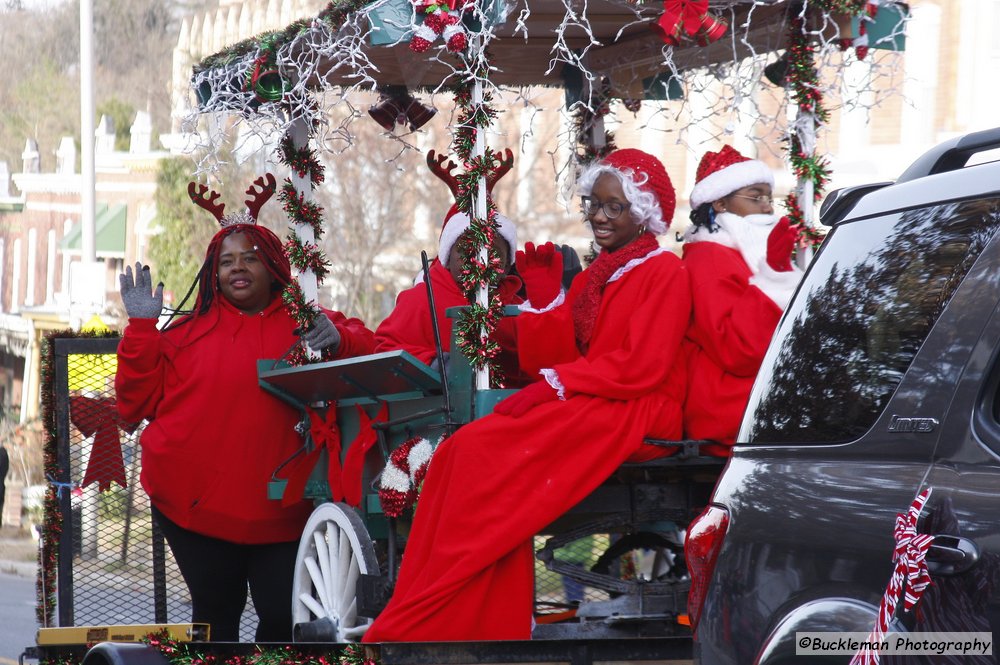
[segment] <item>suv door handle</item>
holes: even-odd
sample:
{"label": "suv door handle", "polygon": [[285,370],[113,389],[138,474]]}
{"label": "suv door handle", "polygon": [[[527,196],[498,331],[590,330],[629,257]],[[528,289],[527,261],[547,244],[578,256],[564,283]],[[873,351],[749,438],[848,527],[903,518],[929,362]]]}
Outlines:
{"label": "suv door handle", "polygon": [[946,535],[936,535],[933,542],[927,552],[925,559],[929,574],[940,576],[950,576],[959,574],[968,570],[978,562],[980,557],[980,551],[978,545],[972,540],[958,536]]}

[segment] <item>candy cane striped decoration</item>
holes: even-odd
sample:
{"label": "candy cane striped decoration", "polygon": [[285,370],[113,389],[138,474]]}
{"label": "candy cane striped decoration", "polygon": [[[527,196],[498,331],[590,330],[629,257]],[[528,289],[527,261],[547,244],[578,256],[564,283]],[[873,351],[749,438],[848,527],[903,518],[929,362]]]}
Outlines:
{"label": "candy cane striped decoration", "polygon": [[[905,578],[906,586],[904,598],[904,608],[907,612],[915,607],[931,580],[925,562],[926,553],[935,538],[931,535],[917,534],[916,529],[917,521],[925,503],[932,492],[932,488],[928,487],[917,496],[906,513],[897,515],[894,531],[895,546],[893,557],[895,565],[890,581],[881,601],[876,624],[867,639],[867,644],[879,644],[888,630],[889,624],[897,606]],[[855,653],[850,665],[878,665],[880,657],[879,650],[864,648]]]}
{"label": "candy cane striped decoration", "polygon": [[391,453],[388,461],[381,475],[378,493],[383,512],[388,517],[398,517],[416,502],[419,487],[424,477],[435,447],[429,440],[417,436],[404,442]]}

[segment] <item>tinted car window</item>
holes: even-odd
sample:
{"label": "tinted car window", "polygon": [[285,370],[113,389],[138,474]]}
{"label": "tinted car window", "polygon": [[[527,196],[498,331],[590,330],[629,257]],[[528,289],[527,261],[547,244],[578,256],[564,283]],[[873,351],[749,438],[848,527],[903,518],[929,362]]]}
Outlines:
{"label": "tinted car window", "polygon": [[877,419],[940,313],[1000,223],[997,199],[953,203],[901,212],[839,226],[833,231],[839,240],[824,247],[777,332],[750,399],[741,440],[758,443],[841,442],[856,439],[867,431]]}

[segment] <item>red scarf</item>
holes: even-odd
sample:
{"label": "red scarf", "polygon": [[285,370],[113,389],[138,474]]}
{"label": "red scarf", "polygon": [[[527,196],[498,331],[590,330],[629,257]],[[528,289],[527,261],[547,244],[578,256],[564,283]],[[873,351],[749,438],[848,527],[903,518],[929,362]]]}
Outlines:
{"label": "red scarf", "polygon": [[586,354],[599,310],[604,290],[610,277],[631,260],[641,258],[660,247],[653,234],[642,233],[631,243],[613,252],[601,252],[586,272],[587,280],[579,296],[572,305],[572,312],[577,346],[582,354]]}

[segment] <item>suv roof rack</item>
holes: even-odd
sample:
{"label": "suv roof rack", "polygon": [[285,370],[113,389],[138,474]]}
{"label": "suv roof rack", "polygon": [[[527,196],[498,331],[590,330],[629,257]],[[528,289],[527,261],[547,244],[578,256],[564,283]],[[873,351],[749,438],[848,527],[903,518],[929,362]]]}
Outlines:
{"label": "suv roof rack", "polygon": [[975,132],[946,141],[929,150],[911,164],[898,179],[898,183],[910,181],[930,175],[959,169],[963,168],[974,154],[988,150],[1000,148],[1000,127]]}
{"label": "suv roof rack", "polygon": [[829,193],[824,200],[819,213],[821,223],[826,226],[834,226],[845,218],[859,200],[868,193],[892,184],[892,182],[880,182],[876,183],[840,188]]}

